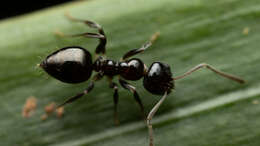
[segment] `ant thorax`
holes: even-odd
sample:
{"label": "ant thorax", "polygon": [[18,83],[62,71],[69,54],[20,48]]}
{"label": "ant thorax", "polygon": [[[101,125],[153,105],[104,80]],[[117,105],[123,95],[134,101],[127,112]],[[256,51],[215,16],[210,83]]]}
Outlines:
{"label": "ant thorax", "polygon": [[102,72],[105,74],[103,75],[112,76],[119,75],[128,80],[138,80],[143,77],[144,73],[144,66],[143,62],[139,59],[135,58],[125,61],[116,61],[104,58],[105,57],[99,56],[101,57],[97,58],[93,64],[93,67],[96,72]]}
{"label": "ant thorax", "polygon": [[110,77],[117,75],[121,74],[120,73],[120,64],[119,66],[120,62],[118,61],[116,61],[109,59],[104,58],[106,57],[100,56],[94,61],[93,65],[93,69],[97,72],[102,72],[105,74],[103,75],[112,76]]}

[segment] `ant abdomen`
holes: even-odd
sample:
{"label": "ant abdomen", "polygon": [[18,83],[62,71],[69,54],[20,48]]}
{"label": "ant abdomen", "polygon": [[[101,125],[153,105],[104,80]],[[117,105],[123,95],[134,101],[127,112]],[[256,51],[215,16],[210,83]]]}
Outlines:
{"label": "ant abdomen", "polygon": [[166,92],[170,93],[172,91],[170,90],[174,88],[174,82],[172,78],[172,74],[170,68],[171,67],[167,64],[159,62],[154,62],[149,68],[146,75],[144,77],[143,84],[145,88],[146,89],[153,94],[162,95]]}
{"label": "ant abdomen", "polygon": [[57,79],[63,82],[70,83],[78,83],[83,82],[89,79],[92,73],[92,59],[91,55],[86,49],[79,47],[66,47],[56,51],[48,56],[42,62],[40,65],[48,74]]}

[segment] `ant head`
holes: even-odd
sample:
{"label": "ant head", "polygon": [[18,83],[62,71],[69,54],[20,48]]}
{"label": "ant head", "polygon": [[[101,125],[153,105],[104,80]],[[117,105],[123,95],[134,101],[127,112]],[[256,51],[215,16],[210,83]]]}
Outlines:
{"label": "ant head", "polygon": [[171,67],[167,64],[166,64],[159,62],[154,62],[149,68],[145,76],[144,77],[143,83],[145,88],[146,89],[153,94],[162,95],[166,92],[170,93],[172,91],[170,90],[174,88],[174,83],[172,78],[172,74],[170,68]]}
{"label": "ant head", "polygon": [[57,79],[63,82],[70,83],[79,83],[87,80],[90,78],[92,71],[92,60],[91,55],[86,49],[79,47],[67,47],[58,50],[46,57],[46,59],[41,62],[40,67],[42,67],[48,74]]}

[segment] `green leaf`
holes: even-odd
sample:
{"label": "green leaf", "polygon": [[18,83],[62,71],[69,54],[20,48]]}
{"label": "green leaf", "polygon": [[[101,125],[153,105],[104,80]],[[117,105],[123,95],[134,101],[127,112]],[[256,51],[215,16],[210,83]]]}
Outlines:
{"label": "green leaf", "polygon": [[[63,15],[67,11],[77,18],[93,20],[103,26],[108,38],[107,56],[112,59],[118,60],[123,54],[131,49],[139,47],[147,41],[153,33],[159,31],[161,35],[153,46],[137,57],[142,59],[148,66],[155,61],[161,61],[169,64],[174,75],[180,75],[189,69],[200,63],[205,62],[223,71],[241,76],[248,82],[244,86],[220,77],[207,70],[201,70],[182,80],[176,81],[176,89],[166,99],[153,120],[156,145],[161,146],[179,145],[206,146],[230,146],[259,145],[260,131],[260,109],[258,104],[260,95],[260,64],[259,39],[260,5],[257,0],[220,0],[216,1],[198,0],[181,1],[177,0],[133,0],[129,1],[109,0],[99,0],[95,1],[77,1],[30,14],[5,20],[0,23],[0,101],[0,145],[9,146],[39,146],[44,145],[61,146],[84,145],[92,146],[113,145],[129,145],[141,146],[148,145],[148,135],[146,126],[142,120],[140,111],[131,94],[127,90],[119,89],[119,116],[121,124],[116,127],[113,122],[113,93],[105,79],[96,83],[94,90],[79,101],[65,107],[65,117],[59,120],[53,115],[43,122],[40,117],[44,112],[44,107],[51,102],[61,103],[69,97],[81,91],[87,86],[88,82],[76,85],[64,84],[50,77],[35,65],[53,51],[66,46],[82,46],[93,53],[98,40],[82,38],[59,38],[53,34],[57,30],[70,34],[85,32],[95,32],[82,24],[69,22]],[[142,85],[142,81],[130,82],[136,86],[145,106],[147,114],[161,97],[146,92]],[[36,113],[30,118],[26,119],[22,117],[21,112],[26,99],[33,94],[38,100]]]}

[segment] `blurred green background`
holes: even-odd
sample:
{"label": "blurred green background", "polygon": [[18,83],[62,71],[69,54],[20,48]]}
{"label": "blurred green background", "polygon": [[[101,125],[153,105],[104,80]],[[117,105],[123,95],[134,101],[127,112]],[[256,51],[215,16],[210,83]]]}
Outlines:
{"label": "blurred green background", "polygon": [[[260,112],[259,101],[260,89],[259,78],[260,62],[259,40],[260,4],[258,0],[220,0],[216,1],[200,0],[183,1],[179,0],[133,0],[129,1],[111,0],[94,0],[90,1],[78,1],[54,7],[30,14],[5,20],[0,23],[0,146],[42,146],[49,145],[70,146],[74,145],[93,146],[108,146],[112,145],[137,146],[148,145],[148,135],[146,127],[141,118],[139,108],[129,91],[119,88],[119,116],[121,124],[116,127],[113,122],[113,91],[109,88],[106,80],[97,82],[93,91],[88,95],[65,108],[65,115],[62,119],[58,119],[53,115],[43,122],[40,117],[44,112],[44,106],[51,102],[61,103],[67,98],[81,91],[87,86],[88,82],[75,85],[62,83],[50,77],[40,69],[35,66],[49,54],[62,47],[75,45],[84,47],[93,53],[98,40],[82,38],[60,38],[53,35],[56,30],[66,33],[95,32],[82,24],[69,22],[63,15],[68,10],[74,17],[92,20],[103,26],[108,38],[107,51],[107,57],[117,60],[126,52],[134,48],[138,48],[148,40],[153,33],[159,31],[161,35],[153,46],[137,57],[142,59],[148,66],[155,61],[161,61],[169,64],[174,75],[179,75],[196,65],[203,62],[208,63],[223,71],[243,77],[248,83],[241,85],[220,77],[208,70],[201,70],[182,80],[177,81],[175,91],[170,94],[154,118],[155,142],[157,146],[215,146],[258,146],[260,135]],[[131,83],[136,86],[144,104],[146,114],[161,97],[149,93],[144,89],[141,81]],[[31,118],[27,119],[22,117],[21,112],[26,99],[33,94],[38,100],[37,110]]]}

